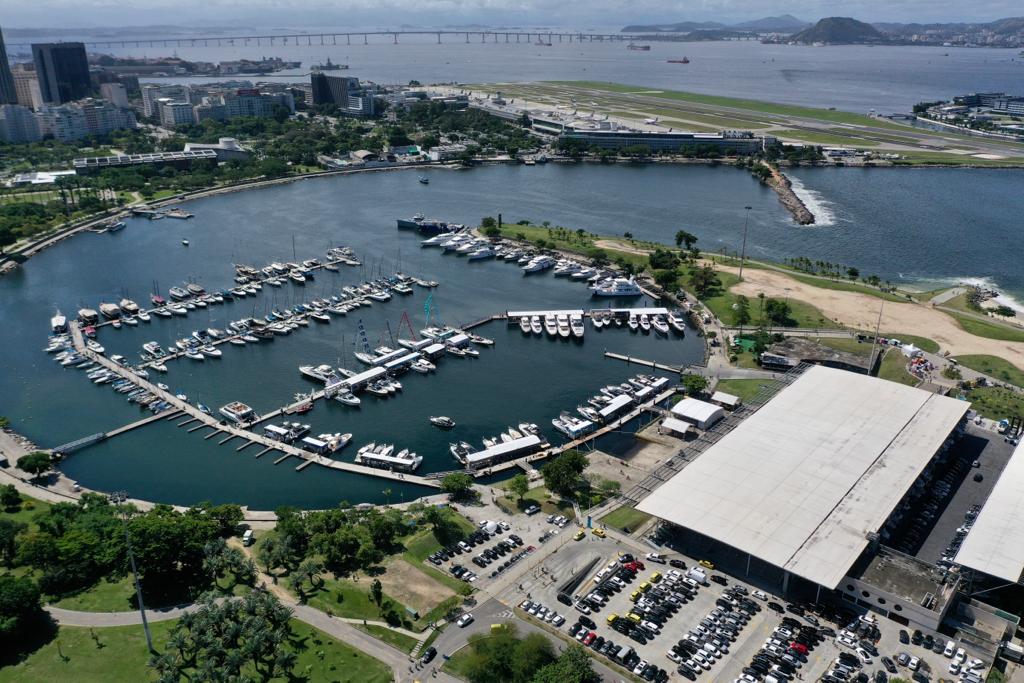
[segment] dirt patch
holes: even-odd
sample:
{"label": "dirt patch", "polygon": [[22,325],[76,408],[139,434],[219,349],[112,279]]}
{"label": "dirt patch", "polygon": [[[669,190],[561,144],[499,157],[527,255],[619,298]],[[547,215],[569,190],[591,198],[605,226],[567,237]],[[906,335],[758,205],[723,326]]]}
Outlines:
{"label": "dirt patch", "polygon": [[653,249],[637,247],[617,240],[605,239],[599,239],[594,242],[595,246],[599,248],[617,250],[622,252],[640,255],[647,255],[653,253]]}
{"label": "dirt patch", "polygon": [[589,465],[586,472],[588,476],[595,475],[602,478],[620,482],[624,489],[641,480],[675,454],[682,445],[681,441],[669,437],[657,435],[657,427],[653,426],[640,433],[635,445],[621,458],[596,450],[588,453]]}
{"label": "dirt patch", "polygon": [[386,572],[379,577],[384,593],[405,605],[411,607],[424,614],[447,598],[456,595],[453,590],[435,580],[402,558],[394,557],[385,564]]}

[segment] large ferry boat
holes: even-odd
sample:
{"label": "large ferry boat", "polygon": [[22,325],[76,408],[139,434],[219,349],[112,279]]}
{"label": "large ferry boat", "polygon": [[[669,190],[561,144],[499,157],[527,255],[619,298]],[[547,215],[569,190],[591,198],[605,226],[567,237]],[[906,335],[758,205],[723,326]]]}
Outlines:
{"label": "large ferry boat", "polygon": [[397,219],[397,227],[400,229],[414,229],[427,234],[432,234],[457,232],[465,228],[462,225],[433,219],[428,219],[422,214],[415,214],[411,219]]}
{"label": "large ferry boat", "polygon": [[219,411],[224,417],[238,424],[246,424],[255,418],[255,413],[251,407],[241,402],[235,401],[221,407]]}

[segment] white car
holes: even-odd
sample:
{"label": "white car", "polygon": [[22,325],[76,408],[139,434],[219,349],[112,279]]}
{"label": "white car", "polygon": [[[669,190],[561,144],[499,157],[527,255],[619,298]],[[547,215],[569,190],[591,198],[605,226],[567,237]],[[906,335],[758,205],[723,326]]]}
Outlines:
{"label": "white car", "polygon": [[955,661],[951,661],[948,666],[948,672],[951,674],[956,675],[960,673],[960,668],[961,668],[959,663]]}
{"label": "white car", "polygon": [[865,665],[871,665],[872,661],[870,654],[865,650],[861,647],[856,647],[856,653],[863,663]]}
{"label": "white car", "polygon": [[645,558],[649,561],[662,564],[666,564],[666,560],[664,556],[658,553],[651,552],[646,554]]}
{"label": "white car", "polygon": [[509,531],[511,527],[509,523],[505,521],[502,521],[498,523],[501,528],[506,531]]}
{"label": "white car", "polygon": [[660,627],[656,624],[650,621],[645,620],[641,622],[642,626],[650,631],[655,634],[660,633]]}
{"label": "white car", "polygon": [[634,674],[638,675],[648,666],[648,662],[645,660],[640,660],[634,668],[633,671]]}
{"label": "white car", "polygon": [[952,658],[956,650],[956,646],[953,640],[948,640],[943,651],[943,655],[948,658]]}
{"label": "white car", "polygon": [[768,595],[764,592],[759,590],[752,591],[752,596],[762,601],[768,601]]}
{"label": "white car", "polygon": [[561,615],[556,613],[554,617],[551,622],[554,626],[559,627],[565,623],[565,617]]}
{"label": "white car", "polygon": [[706,670],[710,670],[712,663],[710,659],[704,654],[700,652],[698,652],[691,655],[692,660],[698,664],[702,668]]}
{"label": "white car", "polygon": [[985,667],[985,663],[981,659],[973,658],[967,666],[968,669],[975,670],[982,669]]}
{"label": "white car", "polygon": [[917,671],[920,664],[920,660],[916,657],[911,657],[907,665],[911,671]]}
{"label": "white car", "polygon": [[459,618],[456,623],[460,628],[464,628],[474,621],[474,617],[472,613],[466,613]]}
{"label": "white car", "polygon": [[670,569],[666,574],[666,579],[671,578],[675,580],[680,580],[683,576],[681,572],[675,569]]}
{"label": "white car", "polygon": [[671,650],[666,651],[666,656],[673,662],[677,664],[681,663],[683,660],[678,654]]}

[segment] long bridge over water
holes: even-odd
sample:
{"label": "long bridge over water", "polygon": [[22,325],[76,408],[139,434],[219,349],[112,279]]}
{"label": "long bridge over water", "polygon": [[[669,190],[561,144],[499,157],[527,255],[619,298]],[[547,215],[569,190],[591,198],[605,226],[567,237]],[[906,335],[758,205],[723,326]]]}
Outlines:
{"label": "long bridge over water", "polygon": [[[191,36],[157,37],[130,36],[114,39],[82,41],[90,48],[123,48],[140,47],[193,48],[235,46],[271,47],[294,46],[369,45],[371,37],[388,40],[393,44],[398,44],[402,36],[435,38],[437,44],[442,44],[445,38],[462,42],[536,44],[545,46],[561,43],[623,42],[643,39],[640,35],[613,33],[609,34],[578,32],[502,30],[421,30],[363,31],[316,33],[292,33],[225,36]],[[31,43],[8,42],[8,48],[30,49]]]}

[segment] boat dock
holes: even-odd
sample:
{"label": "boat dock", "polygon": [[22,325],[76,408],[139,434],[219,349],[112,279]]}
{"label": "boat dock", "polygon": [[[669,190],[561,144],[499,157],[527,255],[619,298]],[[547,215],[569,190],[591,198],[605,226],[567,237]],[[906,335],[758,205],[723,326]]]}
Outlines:
{"label": "boat dock", "polygon": [[636,364],[658,370],[679,374],[683,371],[683,367],[674,366],[663,364],[657,362],[633,357],[621,354],[606,351],[603,355],[607,358],[624,361],[630,364]]}
{"label": "boat dock", "polygon": [[[275,462],[281,462],[290,456],[331,469],[372,476],[434,488],[440,488],[440,481],[416,475],[396,473],[323,457],[250,431],[240,426],[221,421],[173,395],[134,373],[131,368],[117,363],[87,348],[78,323],[69,324],[73,346],[77,352],[171,405],[178,415],[187,415],[192,418],[177,425],[182,426],[198,422],[198,426],[189,427],[189,432],[206,427],[213,430],[213,434],[234,435],[254,444],[262,444],[266,451],[277,450],[284,455]],[[145,424],[170,417],[165,412],[145,419]],[[139,421],[125,427],[133,429],[138,428],[143,421]]]}
{"label": "boat dock", "polygon": [[666,308],[662,307],[638,307],[634,308],[593,308],[588,311],[581,309],[559,310],[508,311],[503,316],[499,315],[493,316],[492,319],[500,319],[504,317],[511,324],[518,324],[521,317],[531,318],[536,316],[543,320],[548,316],[556,317],[560,315],[570,317],[574,316],[591,317],[595,314],[623,318],[627,318],[631,315],[666,316],[671,312]]}
{"label": "boat dock", "polygon": [[151,220],[158,220],[164,218],[190,219],[195,215],[180,208],[168,208],[154,209],[147,207],[135,207],[130,210],[132,215],[148,217]]}

